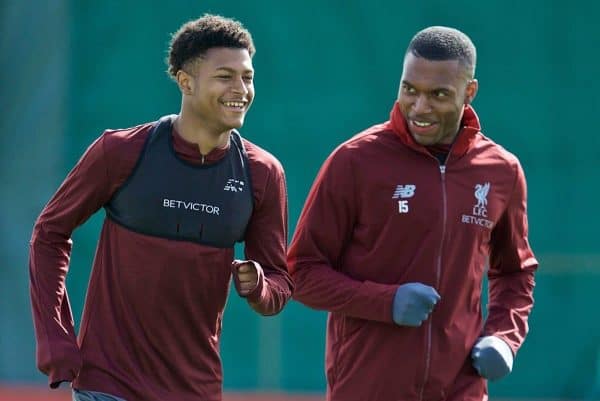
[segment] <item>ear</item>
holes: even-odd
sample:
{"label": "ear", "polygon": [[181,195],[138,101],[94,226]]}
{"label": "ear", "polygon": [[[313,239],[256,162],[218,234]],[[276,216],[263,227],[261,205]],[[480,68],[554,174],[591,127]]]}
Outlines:
{"label": "ear", "polygon": [[195,82],[193,77],[189,74],[183,70],[179,70],[176,75],[176,80],[179,87],[183,95],[192,95],[194,90],[194,86]]}
{"label": "ear", "polygon": [[471,79],[467,84],[467,86],[465,92],[465,99],[464,103],[467,104],[471,104],[474,99],[477,93],[478,89],[478,81],[475,79]]}

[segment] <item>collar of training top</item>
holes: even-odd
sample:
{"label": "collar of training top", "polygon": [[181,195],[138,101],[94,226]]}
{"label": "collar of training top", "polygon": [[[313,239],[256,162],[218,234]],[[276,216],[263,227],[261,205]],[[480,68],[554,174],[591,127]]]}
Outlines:
{"label": "collar of training top", "polygon": [[[476,135],[481,129],[479,119],[474,109],[469,105],[465,105],[462,122],[462,127],[458,134],[454,144],[451,149],[451,153],[459,157],[465,154],[473,145]],[[398,102],[395,102],[390,115],[389,126],[400,138],[404,144],[421,152],[428,153],[426,148],[415,141],[408,129],[407,123],[400,110]]]}

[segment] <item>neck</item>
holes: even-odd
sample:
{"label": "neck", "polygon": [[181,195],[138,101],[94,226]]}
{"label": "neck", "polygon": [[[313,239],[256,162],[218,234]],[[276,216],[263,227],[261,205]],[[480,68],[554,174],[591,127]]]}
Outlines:
{"label": "neck", "polygon": [[228,143],[229,137],[231,130],[220,132],[212,127],[207,126],[203,121],[195,116],[191,113],[187,112],[182,108],[174,123],[174,126],[178,134],[186,141],[197,145],[199,150],[202,155],[206,155],[216,148],[223,147]]}

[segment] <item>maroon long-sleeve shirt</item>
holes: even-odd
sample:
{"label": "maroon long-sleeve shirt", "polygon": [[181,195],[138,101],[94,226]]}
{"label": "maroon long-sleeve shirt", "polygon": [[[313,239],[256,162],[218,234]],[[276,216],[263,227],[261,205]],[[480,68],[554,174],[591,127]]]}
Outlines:
{"label": "maroon long-sleeve shirt", "polygon": [[[91,145],[44,209],[34,227],[30,249],[30,287],[37,346],[37,361],[39,369],[49,376],[49,384],[54,388],[62,381],[73,381],[74,388],[100,391],[124,398],[128,401],[164,401],[221,400],[222,378],[219,344],[222,317],[230,282],[233,249],[221,249],[183,241],[175,241],[139,234],[128,230],[109,219],[105,219],[96,252],[79,334],[76,339],[65,283],[72,243],[71,233],[107,202],[132,172],[152,125],[145,124],[130,129],[107,131]],[[249,304],[259,313],[269,315],[279,312],[291,295],[292,287],[285,260],[287,233],[287,198],[283,168],[274,156],[245,139],[253,188],[254,208],[245,236],[245,258],[259,263],[260,283],[247,297]],[[173,147],[180,158],[197,163],[213,163],[225,155],[226,149],[216,149],[203,158],[196,145],[187,142],[173,131]]]}
{"label": "maroon long-sleeve shirt", "polygon": [[[311,307],[329,311],[327,334],[326,367],[328,386],[327,399],[333,401],[423,401],[427,400],[468,401],[487,401],[486,384],[471,365],[470,350],[481,334],[499,336],[516,352],[525,338],[529,313],[533,304],[534,273],[538,265],[528,243],[525,176],[517,158],[482,134],[477,116],[471,107],[466,107],[461,131],[444,166],[423,147],[415,143],[396,103],[389,122],[370,128],[339,146],[325,162],[314,183],[302,213],[289,251],[288,262],[296,286],[294,298]],[[392,305],[397,286],[410,282],[419,282],[436,288],[441,299],[421,327],[397,326],[392,321]],[[484,323],[481,312],[481,285],[489,256],[489,315]]]}

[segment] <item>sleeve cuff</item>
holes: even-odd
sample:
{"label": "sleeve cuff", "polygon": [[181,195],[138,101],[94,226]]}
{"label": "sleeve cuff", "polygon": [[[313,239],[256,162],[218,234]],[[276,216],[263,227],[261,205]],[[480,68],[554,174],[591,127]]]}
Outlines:
{"label": "sleeve cuff", "polygon": [[366,309],[362,311],[357,311],[356,315],[370,320],[374,320],[386,323],[393,323],[393,310],[392,312],[393,300],[397,286],[393,285],[377,283],[370,281],[364,281],[359,290],[361,302],[361,305]]}

